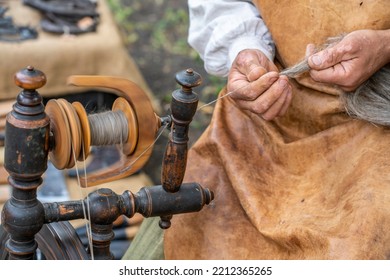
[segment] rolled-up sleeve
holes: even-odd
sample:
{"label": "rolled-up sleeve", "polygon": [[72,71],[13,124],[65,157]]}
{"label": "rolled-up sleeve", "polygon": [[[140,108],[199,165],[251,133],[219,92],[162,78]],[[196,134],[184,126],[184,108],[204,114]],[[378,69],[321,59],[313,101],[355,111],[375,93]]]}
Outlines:
{"label": "rolled-up sleeve", "polygon": [[190,20],[188,42],[199,54],[203,60],[205,69],[210,74],[223,77],[227,76],[232,63],[239,52],[245,49],[258,49],[264,53],[270,60],[274,60],[275,49],[270,32],[261,17],[258,10],[251,1],[223,0],[188,0]]}

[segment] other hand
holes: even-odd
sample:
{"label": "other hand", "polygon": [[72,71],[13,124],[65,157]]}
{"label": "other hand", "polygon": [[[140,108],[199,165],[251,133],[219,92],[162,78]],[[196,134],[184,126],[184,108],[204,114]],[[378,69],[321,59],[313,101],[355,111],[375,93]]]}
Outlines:
{"label": "other hand", "polygon": [[241,108],[260,115],[264,120],[271,120],[279,116],[284,115],[287,110],[292,98],[292,90],[287,77],[279,74],[277,68],[260,50],[248,49],[240,52],[237,56],[233,63],[229,73],[227,87],[228,92],[232,92],[230,96],[234,99],[237,105]]}
{"label": "other hand", "polygon": [[[389,48],[390,42],[390,30],[357,30],[348,34],[338,43],[314,54],[311,54],[308,59],[309,66],[311,67],[310,74],[313,79],[318,82],[333,84],[338,86],[345,91],[353,91],[374,74],[378,70],[390,61],[390,52]],[[307,50],[313,52],[313,46],[309,44]]]}

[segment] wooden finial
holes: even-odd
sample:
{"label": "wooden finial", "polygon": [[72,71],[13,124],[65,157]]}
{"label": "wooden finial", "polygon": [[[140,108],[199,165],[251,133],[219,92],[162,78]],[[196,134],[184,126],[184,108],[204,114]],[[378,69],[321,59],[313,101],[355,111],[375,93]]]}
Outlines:
{"label": "wooden finial", "polygon": [[39,70],[36,69],[32,66],[27,66],[27,67],[21,70],[15,74],[14,79],[15,83],[17,86],[26,90],[35,90],[42,87],[46,84],[46,77],[44,73]]}

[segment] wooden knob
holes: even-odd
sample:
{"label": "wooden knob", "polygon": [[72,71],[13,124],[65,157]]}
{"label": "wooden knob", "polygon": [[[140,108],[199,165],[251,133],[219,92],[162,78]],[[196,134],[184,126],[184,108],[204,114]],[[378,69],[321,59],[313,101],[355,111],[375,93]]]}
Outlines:
{"label": "wooden knob", "polygon": [[186,70],[178,72],[175,77],[177,83],[181,85],[184,88],[191,88],[199,86],[202,82],[202,79],[200,75],[191,68],[186,69]]}
{"label": "wooden knob", "polygon": [[21,70],[15,74],[14,79],[15,83],[17,86],[26,90],[35,90],[42,87],[46,84],[46,77],[44,73],[39,70],[36,69],[35,70],[33,66],[27,66],[27,67]]}

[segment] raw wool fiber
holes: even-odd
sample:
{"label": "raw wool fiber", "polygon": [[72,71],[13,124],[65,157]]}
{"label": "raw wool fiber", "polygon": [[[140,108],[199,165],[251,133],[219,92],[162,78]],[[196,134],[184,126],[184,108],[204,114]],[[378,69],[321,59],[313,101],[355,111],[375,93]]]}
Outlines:
{"label": "raw wool fiber", "polygon": [[341,96],[343,102],[346,109],[347,113],[353,117],[371,122],[379,125],[390,126],[390,65],[387,65],[379,70],[369,79],[353,92],[344,92]]}

